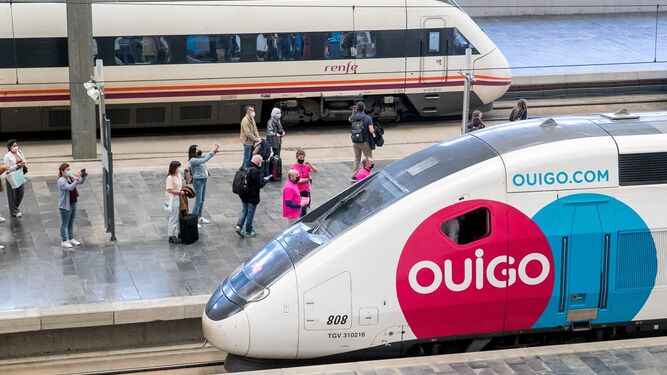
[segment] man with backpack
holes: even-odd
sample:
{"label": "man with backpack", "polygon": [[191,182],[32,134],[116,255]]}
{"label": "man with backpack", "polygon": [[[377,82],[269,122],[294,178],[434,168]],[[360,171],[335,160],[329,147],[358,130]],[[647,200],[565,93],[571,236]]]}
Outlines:
{"label": "man with backpack", "polygon": [[[255,237],[259,234],[253,230],[253,222],[256,209],[260,201],[260,190],[266,183],[266,179],[262,177],[260,169],[263,161],[261,155],[254,155],[248,164],[240,169],[235,176],[233,184],[233,191],[240,196],[242,203],[242,208],[235,229],[237,234],[243,238],[248,237]],[[245,233],[243,230],[245,225]]]}
{"label": "man with backpack", "polygon": [[353,112],[349,119],[351,126],[351,137],[354,153],[354,160],[352,180],[356,182],[356,174],[358,170],[362,154],[366,157],[372,157],[372,151],[370,142],[372,137],[374,136],[375,131],[371,117],[365,113],[365,104],[362,102],[358,102],[353,108]]}

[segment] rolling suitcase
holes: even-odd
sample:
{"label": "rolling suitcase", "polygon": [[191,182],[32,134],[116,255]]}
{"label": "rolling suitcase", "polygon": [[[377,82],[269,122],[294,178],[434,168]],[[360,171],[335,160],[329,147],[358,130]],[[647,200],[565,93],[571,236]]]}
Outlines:
{"label": "rolling suitcase", "polygon": [[282,175],[282,162],[279,156],[274,154],[270,157],[269,162],[269,172],[271,176],[271,180],[274,181],[278,181],[281,179]]}
{"label": "rolling suitcase", "polygon": [[198,219],[197,215],[192,214],[188,214],[180,217],[180,234],[179,236],[183,244],[191,244],[199,240],[198,227]]}

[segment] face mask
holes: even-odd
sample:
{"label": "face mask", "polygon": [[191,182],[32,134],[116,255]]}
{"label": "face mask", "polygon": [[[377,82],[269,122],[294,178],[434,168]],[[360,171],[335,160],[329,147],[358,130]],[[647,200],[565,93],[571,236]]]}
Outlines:
{"label": "face mask", "polygon": [[183,170],[180,166],[177,170],[178,175],[179,174],[182,174],[183,172]]}
{"label": "face mask", "polygon": [[369,170],[372,170],[374,168],[374,164],[372,164],[369,166]]}
{"label": "face mask", "polygon": [[11,149],[11,151],[15,153],[16,152],[18,151],[18,146],[12,146]]}
{"label": "face mask", "polygon": [[292,180],[293,183],[298,183],[298,182],[300,179],[298,176],[293,179]]}
{"label": "face mask", "polygon": [[296,161],[300,164],[302,164],[306,161],[304,159],[300,159]]}
{"label": "face mask", "polygon": [[250,116],[253,118],[255,117],[255,112],[251,112]]}
{"label": "face mask", "polygon": [[71,178],[76,178],[76,175],[75,175],[70,171],[69,170],[65,172],[65,175]]}
{"label": "face mask", "polygon": [[196,154],[198,157],[202,156],[203,152],[200,150],[199,151],[198,150]]}
{"label": "face mask", "polygon": [[279,120],[280,118],[281,120],[281,114],[277,114],[276,113],[275,118]]}

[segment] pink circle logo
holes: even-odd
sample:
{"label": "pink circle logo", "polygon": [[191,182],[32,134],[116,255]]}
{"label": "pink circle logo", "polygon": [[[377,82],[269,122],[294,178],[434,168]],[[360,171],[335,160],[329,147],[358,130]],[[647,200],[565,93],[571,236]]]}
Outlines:
{"label": "pink circle logo", "polygon": [[504,203],[487,200],[472,200],[459,203],[436,212],[418,226],[405,244],[398,264],[396,284],[399,302],[403,313],[414,334],[419,338],[483,333],[525,329],[532,327],[544,310],[551,296],[554,282],[554,268],[552,251],[546,238],[538,226],[522,212]]}

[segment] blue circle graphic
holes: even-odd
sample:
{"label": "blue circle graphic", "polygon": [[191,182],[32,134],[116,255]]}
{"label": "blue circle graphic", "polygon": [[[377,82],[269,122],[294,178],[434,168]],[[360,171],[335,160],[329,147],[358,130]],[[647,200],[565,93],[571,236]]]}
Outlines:
{"label": "blue circle graphic", "polygon": [[541,209],[533,218],[547,238],[553,252],[555,277],[554,286],[550,300],[542,315],[535,324],[534,328],[569,326],[572,322],[589,320],[593,324],[631,321],[645,304],[654,286],[657,272],[657,254],[654,240],[646,223],[631,207],[612,197],[599,194],[575,194],[560,198]]}

